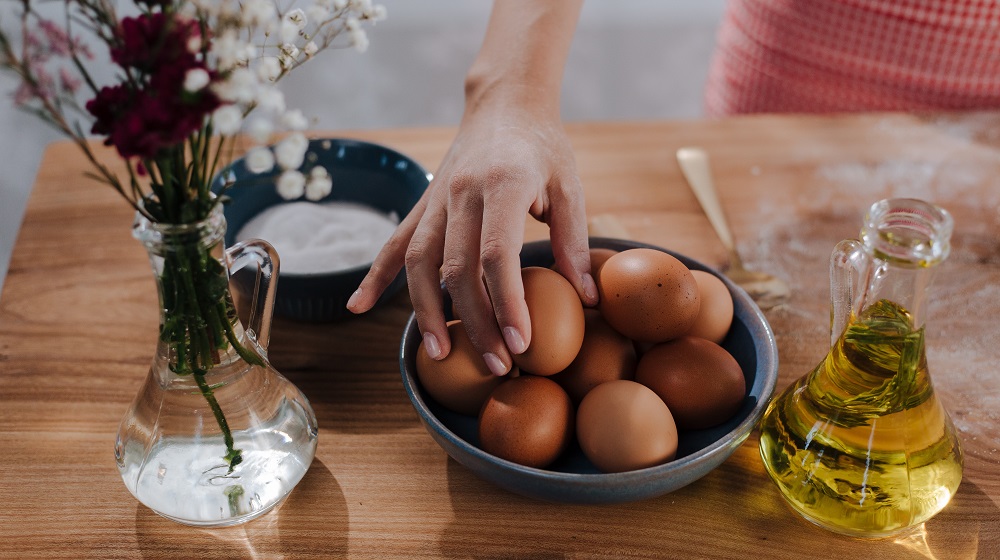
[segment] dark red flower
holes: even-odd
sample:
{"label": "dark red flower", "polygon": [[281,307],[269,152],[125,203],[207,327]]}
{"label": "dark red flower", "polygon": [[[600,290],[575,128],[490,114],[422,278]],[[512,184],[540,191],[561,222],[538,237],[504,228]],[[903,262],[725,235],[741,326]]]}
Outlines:
{"label": "dark red flower", "polygon": [[92,129],[93,133],[107,136],[105,144],[114,146],[124,158],[137,157],[148,158],[155,157],[160,150],[179,144],[201,127],[207,115],[220,106],[220,101],[214,94],[206,90],[195,94],[183,91],[182,82],[174,82],[171,89],[166,91],[152,88],[146,91],[132,91],[121,85],[103,88],[94,99],[87,103],[86,108],[96,119]]}
{"label": "dark red flower", "polygon": [[[86,108],[95,118],[92,133],[106,135],[105,144],[115,146],[123,157],[153,158],[164,148],[180,144],[203,125],[205,118],[222,103],[209,87],[197,92],[189,92],[182,88],[188,71],[195,69],[208,70],[199,58],[202,36],[197,21],[185,19],[171,13],[156,12],[123,19],[119,29],[118,42],[111,50],[112,59],[122,67],[138,70],[127,83],[103,88],[94,99],[87,103]],[[217,76],[210,71],[210,75],[214,80]]]}
{"label": "dark red flower", "polygon": [[197,21],[184,19],[176,15],[159,12],[123,18],[119,30],[118,44],[110,50],[112,60],[124,68],[135,68],[146,73],[151,73],[165,66],[181,66],[187,68],[197,64],[195,54],[199,49],[201,41],[201,31]]}
{"label": "dark red flower", "polygon": [[95,121],[90,132],[95,134],[106,135],[111,133],[119,116],[125,112],[130,106],[132,101],[132,92],[123,85],[103,87],[95,97],[86,103],[86,109],[95,117]]}
{"label": "dark red flower", "polygon": [[151,9],[158,7],[164,10],[171,6],[174,2],[171,0],[137,0],[137,3],[144,5],[148,8]]}

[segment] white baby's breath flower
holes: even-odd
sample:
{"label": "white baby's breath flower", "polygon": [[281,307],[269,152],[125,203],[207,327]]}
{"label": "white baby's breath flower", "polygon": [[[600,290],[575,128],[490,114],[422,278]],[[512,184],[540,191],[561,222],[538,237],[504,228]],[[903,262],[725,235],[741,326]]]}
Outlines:
{"label": "white baby's breath flower", "polygon": [[293,169],[297,169],[303,164],[306,152],[308,149],[308,141],[304,134],[300,132],[296,132],[283,139],[275,148],[275,154],[278,165],[283,169],[289,170]]}
{"label": "white baby's breath flower", "polygon": [[287,170],[280,175],[276,183],[276,187],[277,191],[281,197],[287,200],[295,199],[301,197],[305,191],[305,176],[300,172],[296,170]]}
{"label": "white baby's breath flower", "polygon": [[247,169],[254,173],[265,173],[271,171],[275,164],[275,159],[271,149],[264,147],[256,147],[251,149],[247,152],[245,160]]}
{"label": "white baby's breath flower", "polygon": [[297,57],[299,53],[299,49],[292,43],[284,43],[280,48],[281,53],[278,58],[280,63],[283,68],[288,69],[292,68],[294,65]]}
{"label": "white baby's breath flower", "polygon": [[297,131],[305,130],[309,125],[308,121],[301,110],[295,109],[285,113],[282,117],[284,126],[290,130]]}
{"label": "white baby's breath flower", "polygon": [[284,96],[281,91],[273,87],[260,87],[256,99],[258,107],[262,112],[266,112],[278,114],[284,112],[286,108]]}
{"label": "white baby's breath flower", "polygon": [[298,39],[300,29],[297,24],[286,19],[281,22],[279,34],[282,42],[289,43]]}
{"label": "white baby's breath flower", "polygon": [[242,52],[238,53],[238,59],[243,65],[258,56],[258,51],[256,46],[249,42],[244,42],[242,48]]}
{"label": "white baby's breath flower", "polygon": [[197,54],[201,50],[202,44],[202,40],[200,35],[194,35],[189,38],[186,44],[187,49],[189,53],[193,54]]}
{"label": "white baby's breath flower", "polygon": [[274,3],[270,0],[248,0],[243,7],[243,20],[245,25],[252,26],[266,26],[273,23],[278,17],[277,11]]}
{"label": "white baby's breath flower", "polygon": [[387,17],[387,8],[383,5],[376,5],[373,9],[371,16],[372,20],[377,22],[380,21],[384,21]]}
{"label": "white baby's breath flower", "polygon": [[[229,0],[225,0],[218,2],[211,2],[203,3],[202,9],[210,12],[218,19],[231,19],[239,17],[240,13],[240,7],[237,2]],[[207,7],[203,4],[208,4]]]}
{"label": "white baby's breath flower", "polygon": [[350,0],[350,4],[352,8],[360,12],[364,15],[367,15],[371,11],[372,5],[371,0]]}
{"label": "white baby's breath flower", "polygon": [[[313,201],[317,201],[322,199],[331,193],[332,189],[332,179],[324,170],[321,176],[312,172],[305,187],[305,194],[306,198]],[[321,166],[313,170],[322,169]]]}
{"label": "white baby's breath flower", "polygon": [[274,57],[262,57],[257,64],[257,76],[262,81],[274,82],[280,75],[282,70],[282,66],[278,58]]}
{"label": "white baby's breath flower", "polygon": [[207,71],[201,68],[195,68],[186,72],[183,87],[187,92],[196,92],[201,90],[210,83],[210,77]]}
{"label": "white baby's breath flower", "polygon": [[363,29],[359,28],[350,32],[352,45],[358,52],[363,53],[366,51],[369,45],[369,40],[366,33]]}
{"label": "white baby's breath flower", "polygon": [[210,53],[217,58],[219,70],[228,70],[238,65],[246,63],[249,59],[254,54],[253,47],[246,42],[240,39],[236,30],[228,29],[213,41]]}
{"label": "white baby's breath flower", "polygon": [[309,20],[319,24],[325,22],[330,16],[330,11],[328,7],[318,2],[306,8],[306,13]]}
{"label": "white baby's breath flower", "polygon": [[260,116],[254,116],[246,123],[245,128],[248,135],[258,144],[267,144],[275,128],[269,120]]}
{"label": "white baby's breath flower", "polygon": [[251,71],[243,66],[235,69],[231,72],[226,80],[213,84],[213,91],[223,100],[228,102],[244,104],[249,104],[255,101],[258,97],[258,84],[257,80]]}
{"label": "white baby's breath flower", "polygon": [[343,9],[347,7],[349,1],[345,0],[333,0],[333,5],[334,9],[338,11]]}
{"label": "white baby's breath flower", "polygon": [[345,27],[349,32],[353,32],[360,29],[360,21],[355,17],[351,16],[346,19],[345,23]]}
{"label": "white baby's breath flower", "polygon": [[303,48],[303,52],[309,57],[314,56],[319,50],[318,45],[313,41],[309,41]]}
{"label": "white baby's breath flower", "polygon": [[291,22],[300,30],[306,27],[308,20],[306,13],[301,9],[298,8],[291,10],[285,15],[284,20]]}
{"label": "white baby's breath flower", "polygon": [[223,135],[232,135],[239,132],[242,122],[242,112],[238,106],[234,105],[224,105],[214,112],[212,118],[212,123],[216,131]]}

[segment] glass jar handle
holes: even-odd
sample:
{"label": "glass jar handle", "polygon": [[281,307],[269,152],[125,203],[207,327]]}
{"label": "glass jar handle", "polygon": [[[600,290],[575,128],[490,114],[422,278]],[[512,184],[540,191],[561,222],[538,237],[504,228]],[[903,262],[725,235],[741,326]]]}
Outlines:
{"label": "glass jar handle", "polygon": [[[226,251],[230,274],[230,283],[236,290],[237,307],[247,332],[257,343],[262,351],[266,351],[268,345],[278,277],[279,259],[274,247],[262,239],[251,239],[237,243]],[[249,307],[240,304],[249,301]]]}
{"label": "glass jar handle", "polygon": [[830,263],[831,305],[831,345],[835,344],[846,328],[852,314],[859,312],[864,290],[862,280],[867,274],[867,270],[870,264],[870,259],[861,242],[854,239],[848,239],[837,244],[831,256]]}

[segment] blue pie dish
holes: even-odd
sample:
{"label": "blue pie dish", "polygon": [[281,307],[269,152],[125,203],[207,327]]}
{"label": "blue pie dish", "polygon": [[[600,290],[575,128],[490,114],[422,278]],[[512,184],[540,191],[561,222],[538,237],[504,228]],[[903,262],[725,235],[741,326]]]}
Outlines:
{"label": "blue pie dish", "polygon": [[[427,188],[431,177],[420,164],[400,152],[379,144],[344,138],[310,140],[305,166],[319,165],[327,170],[333,182],[332,192],[316,203],[335,201],[363,204],[387,214],[394,213],[401,220],[411,211]],[[346,302],[371,268],[369,264],[332,272],[312,273],[287,273],[279,271],[275,308],[275,314],[295,320],[317,322],[337,321],[351,315],[345,308]],[[253,218],[270,207],[291,202],[282,198],[276,191],[274,184],[280,172],[276,169],[262,174],[249,172],[242,157],[222,171],[213,181],[213,191],[219,193],[227,182],[233,182],[226,192],[229,199],[224,205],[224,214],[227,220],[226,245],[232,246],[240,229]],[[379,299],[379,305],[392,297],[405,285],[405,275],[401,272]]]}
{"label": "blue pie dish", "polygon": [[[724,424],[709,429],[680,432],[677,458],[661,465],[620,473],[601,473],[575,444],[553,464],[544,469],[522,466],[487,453],[478,446],[477,418],[449,411],[434,401],[422,388],[416,374],[415,355],[421,341],[415,317],[411,316],[403,331],[399,360],[404,387],[422,423],[432,438],[453,458],[483,479],[512,492],[529,497],[552,502],[596,504],[631,502],[663,495],[696,481],[724,462],[748,437],[761,417],[775,389],[778,369],[777,347],[772,331],[763,314],[747,293],[716,271],[688,257],[657,247],[637,242],[605,238],[591,238],[590,246],[620,251],[640,247],[657,249],[672,254],[692,270],[704,270],[720,278],[728,288],[734,300],[734,318],[732,326],[722,345],[740,364],[748,389],[739,412]],[[549,266],[554,262],[549,241],[526,243],[521,252],[521,266]],[[445,292],[445,308],[450,308],[450,300]]]}

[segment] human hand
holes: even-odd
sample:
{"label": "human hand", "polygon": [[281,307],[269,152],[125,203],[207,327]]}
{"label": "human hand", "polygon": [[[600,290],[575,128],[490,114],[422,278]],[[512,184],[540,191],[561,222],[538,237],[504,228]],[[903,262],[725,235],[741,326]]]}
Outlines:
{"label": "human hand", "polygon": [[467,110],[455,139],[430,186],[375,259],[372,268],[346,306],[358,314],[371,308],[405,262],[411,300],[429,357],[443,360],[452,348],[445,321],[440,283],[442,278],[473,344],[494,374],[501,375],[511,370],[512,354],[524,353],[531,341],[531,328],[521,280],[519,257],[527,214],[548,224],[557,269],[572,283],[585,305],[596,305],[598,297],[590,266],[584,199],[570,144],[557,115],[520,106],[514,110],[484,104]]}

